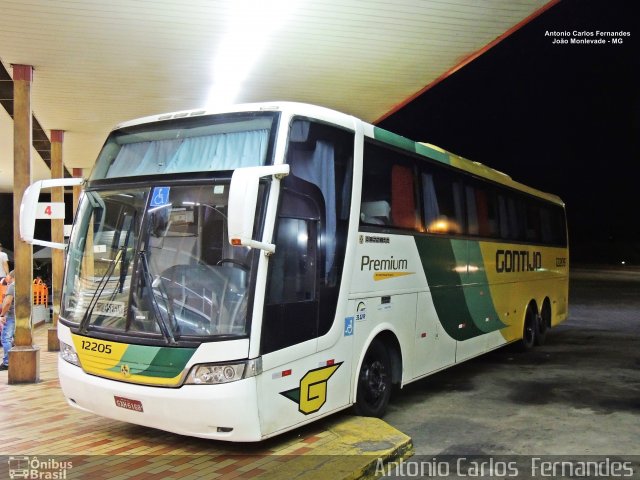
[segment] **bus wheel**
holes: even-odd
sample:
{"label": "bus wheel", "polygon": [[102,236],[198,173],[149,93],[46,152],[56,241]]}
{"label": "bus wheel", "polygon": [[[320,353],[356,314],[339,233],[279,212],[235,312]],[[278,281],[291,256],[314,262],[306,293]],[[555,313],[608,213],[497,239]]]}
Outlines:
{"label": "bus wheel", "polygon": [[543,345],[545,341],[547,332],[548,332],[551,322],[551,308],[549,302],[546,300],[544,301],[540,316],[537,319],[536,325],[535,340],[535,345]]}
{"label": "bus wheel", "polygon": [[520,349],[523,351],[528,351],[533,348],[536,342],[536,336],[537,326],[539,322],[537,320],[537,315],[533,306],[530,304],[527,309],[524,323],[523,334],[522,338],[520,342]]}
{"label": "bus wheel", "polygon": [[385,346],[381,341],[376,339],[371,344],[364,358],[358,377],[358,382],[356,403],[354,408],[357,415],[376,417],[381,417],[385,413],[389,400],[391,392],[391,364],[389,352]]}

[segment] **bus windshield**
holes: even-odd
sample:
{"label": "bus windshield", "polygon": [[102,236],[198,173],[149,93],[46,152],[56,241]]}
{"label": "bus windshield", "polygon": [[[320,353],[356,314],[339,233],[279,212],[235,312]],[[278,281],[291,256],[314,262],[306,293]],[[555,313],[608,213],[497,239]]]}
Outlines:
{"label": "bus windshield", "polygon": [[203,341],[204,337],[227,336],[242,336],[248,334],[247,315],[249,300],[249,282],[253,267],[253,252],[247,247],[233,247],[228,244],[226,215],[228,202],[229,180],[217,180],[203,185],[142,187],[123,190],[86,191],[81,203],[69,247],[61,320],[80,328],[81,332],[91,331],[109,334],[143,336],[173,343],[180,341]]}
{"label": "bus windshield", "polygon": [[215,115],[197,116],[190,118],[180,118],[153,123],[123,127],[111,133],[101,151],[90,177],[90,181],[110,178],[212,171],[224,171],[242,167],[266,165],[270,160],[269,152],[278,116],[276,112],[244,112]]}

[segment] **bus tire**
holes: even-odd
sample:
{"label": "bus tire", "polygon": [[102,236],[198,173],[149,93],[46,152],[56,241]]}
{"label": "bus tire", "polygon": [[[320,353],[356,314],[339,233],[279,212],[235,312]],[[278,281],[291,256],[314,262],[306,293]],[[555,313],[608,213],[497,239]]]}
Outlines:
{"label": "bus tire", "polygon": [[378,339],[374,339],[365,355],[359,372],[358,379],[356,402],[354,406],[355,413],[362,416],[377,417],[382,417],[386,411],[390,399],[392,380],[391,360],[389,352],[383,342]]}
{"label": "bus tire", "polygon": [[520,350],[524,352],[531,350],[536,343],[536,337],[538,321],[537,320],[538,316],[533,305],[529,303],[525,316],[522,338],[519,344]]}
{"label": "bus tire", "polygon": [[535,341],[535,345],[543,345],[546,339],[546,336],[551,324],[551,309],[549,301],[545,300],[542,307],[540,315],[537,317]]}

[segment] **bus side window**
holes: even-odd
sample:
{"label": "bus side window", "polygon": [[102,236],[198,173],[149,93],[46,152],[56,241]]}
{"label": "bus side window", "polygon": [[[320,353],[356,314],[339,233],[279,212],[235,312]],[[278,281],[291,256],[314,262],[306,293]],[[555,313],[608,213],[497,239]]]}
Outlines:
{"label": "bus side window", "polygon": [[318,233],[324,221],[322,195],[317,187],[298,178],[289,176],[284,179],[280,213],[277,222],[274,237],[276,252],[270,257],[261,342],[262,353],[266,354],[317,337],[318,333],[318,297],[317,292],[318,268],[323,258],[318,248]]}
{"label": "bus side window", "polygon": [[523,238],[522,209],[522,202],[515,198],[509,197],[507,201],[508,221],[510,226],[511,238],[515,240],[520,240]]}
{"label": "bus side window", "polygon": [[416,205],[415,185],[413,169],[411,166],[397,164],[392,166],[391,173],[391,195],[392,199],[391,210],[391,217],[393,226],[408,229],[415,230],[420,228],[417,212]]}
{"label": "bus side window", "polygon": [[376,226],[388,226],[411,230],[418,230],[422,228],[417,206],[416,183],[413,162],[408,158],[394,150],[385,148],[366,142],[364,154],[364,168],[360,220],[362,224]]}
{"label": "bus side window", "polygon": [[462,187],[461,182],[445,172],[435,171],[427,171],[422,173],[422,185],[424,209],[424,222],[427,233],[446,234],[464,234]]}
{"label": "bus side window", "polygon": [[479,235],[480,228],[479,227],[478,211],[476,203],[476,199],[473,187],[465,186],[465,191],[467,214],[467,230],[470,235]]}
{"label": "bus side window", "polygon": [[498,196],[500,235],[503,240],[523,240],[521,215],[520,212],[521,202],[517,202],[512,196],[505,193],[500,193]]}
{"label": "bus side window", "polygon": [[526,228],[525,232],[526,236],[526,240],[532,242],[540,242],[541,238],[541,228],[540,207],[536,204],[531,201],[526,205],[526,214],[525,218],[526,222]]}
{"label": "bus side window", "polygon": [[273,255],[271,262],[271,276],[268,286],[267,298],[269,303],[274,304],[315,300],[316,269],[315,271],[316,256],[317,232],[315,222],[298,218],[279,218],[278,227],[275,239],[277,243],[278,255]]}
{"label": "bus side window", "polygon": [[465,189],[467,194],[474,198],[467,198],[467,205],[471,206],[475,205],[475,211],[468,210],[467,214],[469,219],[469,224],[477,223],[477,235],[484,237],[488,237],[495,238],[499,236],[498,213],[498,208],[496,196],[493,190],[475,185],[473,187]]}
{"label": "bus side window", "polygon": [[390,162],[384,160],[385,154],[390,154],[379,147],[366,142],[364,150],[364,160],[362,190],[360,218],[360,222],[365,225],[384,226],[391,224],[391,196],[390,173]]}
{"label": "bus side window", "polygon": [[547,207],[541,207],[540,210],[541,223],[541,227],[542,243],[549,244],[558,243],[554,241],[553,226],[551,214]]}

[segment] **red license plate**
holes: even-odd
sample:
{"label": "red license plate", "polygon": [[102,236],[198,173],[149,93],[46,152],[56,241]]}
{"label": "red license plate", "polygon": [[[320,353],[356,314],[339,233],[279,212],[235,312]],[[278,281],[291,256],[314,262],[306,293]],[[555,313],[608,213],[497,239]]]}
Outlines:
{"label": "red license plate", "polygon": [[114,396],[115,403],[118,407],[135,411],[139,412],[143,412],[143,407],[141,401],[129,399],[124,397]]}

